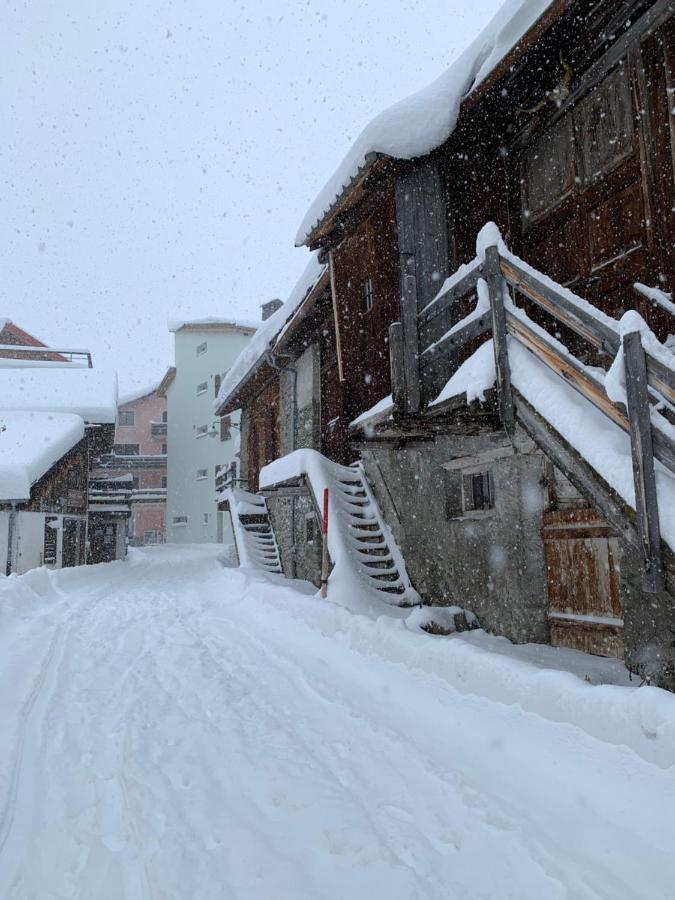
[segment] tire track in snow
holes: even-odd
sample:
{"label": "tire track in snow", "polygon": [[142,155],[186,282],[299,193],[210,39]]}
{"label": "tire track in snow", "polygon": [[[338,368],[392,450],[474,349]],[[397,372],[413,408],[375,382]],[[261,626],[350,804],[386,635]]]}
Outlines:
{"label": "tire track in snow", "polygon": [[[34,796],[32,779],[30,789],[26,790],[23,783],[28,781],[24,774],[29,765],[36,770],[42,734],[40,727],[47,713],[60,667],[63,663],[69,620],[66,624],[56,627],[47,652],[43,660],[32,689],[20,712],[20,721],[6,799],[0,823],[0,887],[3,879],[7,874],[7,867],[2,861],[12,841],[16,841],[17,821],[21,816],[19,809],[19,797],[26,792],[31,802]],[[28,803],[24,798],[23,807],[29,806],[32,814],[33,802]],[[22,817],[27,817],[29,813],[27,807]],[[25,823],[20,822],[19,828],[25,827]],[[29,734],[32,739],[27,742]]]}

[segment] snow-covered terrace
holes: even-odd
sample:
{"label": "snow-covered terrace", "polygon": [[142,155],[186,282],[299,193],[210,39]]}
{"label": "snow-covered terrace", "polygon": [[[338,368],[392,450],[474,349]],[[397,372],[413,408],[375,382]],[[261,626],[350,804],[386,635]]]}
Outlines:
{"label": "snow-covered terrace", "polygon": [[296,245],[311,243],[312,237],[325,219],[339,207],[345,196],[381,158],[410,159],[426,155],[442,145],[454,131],[463,101],[489,77],[511,51],[528,43],[528,34],[550,6],[565,7],[563,3],[554,4],[549,0],[507,0],[481,33],[440,77],[425,88],[388,108],[369,123],[356,140],[343,160],[309,208],[297,232]]}
{"label": "snow-covered terrace", "polygon": [[261,323],[251,340],[239,355],[223,380],[218,396],[214,402],[215,411],[221,415],[232,411],[237,408],[238,398],[242,389],[249,380],[255,376],[268,358],[268,354],[272,353],[300,315],[306,302],[310,300],[315,290],[327,273],[327,265],[318,261],[318,254],[312,254],[306,267],[284,304],[271,316]]}

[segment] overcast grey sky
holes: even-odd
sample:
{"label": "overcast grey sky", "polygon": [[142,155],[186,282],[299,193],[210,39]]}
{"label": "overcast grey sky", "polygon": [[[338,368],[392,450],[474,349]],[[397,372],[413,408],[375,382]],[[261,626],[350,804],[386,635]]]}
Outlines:
{"label": "overcast grey sky", "polygon": [[306,251],[293,248],[294,234],[307,208],[363,126],[384,107],[427,84],[447,66],[500,6],[500,0],[359,0],[247,4],[209,0],[23,0],[0,10],[0,286],[0,312],[48,343],[91,348],[96,366],[117,367],[123,390],[160,378],[174,353],[166,319],[174,317],[235,316],[258,319],[260,303],[274,296],[286,297],[305,264]]}

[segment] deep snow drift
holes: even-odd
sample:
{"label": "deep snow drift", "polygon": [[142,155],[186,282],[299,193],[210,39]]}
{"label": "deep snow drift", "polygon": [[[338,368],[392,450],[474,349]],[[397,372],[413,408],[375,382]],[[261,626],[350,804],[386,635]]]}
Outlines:
{"label": "deep snow drift", "polygon": [[0,898],[30,898],[199,898],[255,900],[511,898],[671,898],[675,872],[672,817],[675,801],[675,697],[653,688],[595,686],[574,675],[547,669],[545,647],[538,665],[504,651],[506,643],[481,634],[437,638],[410,629],[403,619],[362,617],[316,597],[312,586],[220,566],[217,547],[136,550],[126,562],[52,573],[41,570],[0,580],[0,861]]}

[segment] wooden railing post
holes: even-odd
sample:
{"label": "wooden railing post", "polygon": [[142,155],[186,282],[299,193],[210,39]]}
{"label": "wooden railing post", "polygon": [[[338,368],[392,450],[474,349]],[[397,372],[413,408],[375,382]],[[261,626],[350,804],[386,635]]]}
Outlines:
{"label": "wooden railing post", "polygon": [[654,465],[652,434],[645,353],[639,331],[623,335],[623,344],[628,412],[634,480],[637,527],[643,554],[643,591],[655,593],[664,589],[663,565],[661,555],[658,503]]}
{"label": "wooden railing post", "polygon": [[485,274],[488,286],[491,309],[493,340],[500,419],[507,433],[513,434],[515,421],[508,354],[506,320],[503,299],[504,280],[501,272],[499,251],[497,245],[486,247],[485,260]]}
{"label": "wooden railing post", "polygon": [[404,361],[403,332],[402,322],[392,322],[389,328],[389,344],[392,396],[396,417],[401,417],[405,412],[406,383]]}
{"label": "wooden railing post", "polygon": [[420,408],[419,338],[418,333],[418,308],[416,275],[414,270],[415,260],[412,255],[405,259],[402,281],[401,322],[403,330],[403,363],[405,371],[405,409],[408,414],[416,414]]}

